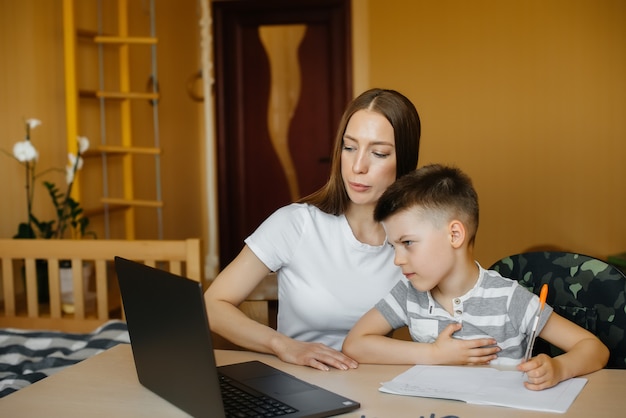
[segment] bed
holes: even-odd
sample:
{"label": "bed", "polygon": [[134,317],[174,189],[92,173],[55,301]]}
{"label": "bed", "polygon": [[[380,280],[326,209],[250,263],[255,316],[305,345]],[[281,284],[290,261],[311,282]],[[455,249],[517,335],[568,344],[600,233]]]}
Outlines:
{"label": "bed", "polygon": [[129,338],[126,323],[121,320],[110,320],[92,332],[86,333],[68,333],[59,331],[29,330],[10,328],[0,328],[0,398],[10,394],[57,372],[68,366],[75,364],[121,343],[129,344]]}

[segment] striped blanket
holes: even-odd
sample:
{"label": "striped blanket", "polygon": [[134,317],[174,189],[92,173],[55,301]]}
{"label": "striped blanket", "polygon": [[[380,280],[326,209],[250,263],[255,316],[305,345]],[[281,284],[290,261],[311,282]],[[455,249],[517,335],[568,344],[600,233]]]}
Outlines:
{"label": "striped blanket", "polygon": [[0,397],[5,396],[59,371],[64,368],[79,362],[121,343],[129,343],[129,338],[126,323],[118,320],[108,322],[89,334],[73,334],[51,331],[39,331],[12,329],[8,328],[0,329]]}

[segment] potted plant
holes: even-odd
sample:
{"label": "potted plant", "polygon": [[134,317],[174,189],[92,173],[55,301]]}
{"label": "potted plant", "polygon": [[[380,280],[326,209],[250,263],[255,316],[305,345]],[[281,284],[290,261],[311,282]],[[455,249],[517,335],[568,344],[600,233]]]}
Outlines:
{"label": "potted plant", "polygon": [[[83,162],[82,156],[89,147],[89,140],[81,135],[77,139],[77,154],[68,154],[68,163],[65,168],[66,180],[66,187],[63,192],[54,182],[42,181],[47,191],[55,210],[55,218],[48,221],[41,221],[33,212],[33,203],[36,180],[48,172],[61,169],[48,169],[38,173],[36,169],[39,155],[31,140],[31,131],[42,124],[40,120],[32,118],[25,121],[26,136],[24,140],[15,143],[12,154],[6,153],[25,167],[25,185],[27,209],[27,220],[18,225],[18,232],[12,237],[18,239],[61,239],[65,238],[80,239],[87,236],[95,237],[95,233],[87,230],[89,219],[85,216],[81,204],[71,196],[71,192],[77,172],[82,168]],[[44,260],[37,260],[38,295],[40,303],[47,302],[49,295],[47,273],[47,265]],[[62,267],[67,265],[69,261],[62,261]],[[61,283],[62,292],[66,293],[68,289],[63,289],[63,283]]]}

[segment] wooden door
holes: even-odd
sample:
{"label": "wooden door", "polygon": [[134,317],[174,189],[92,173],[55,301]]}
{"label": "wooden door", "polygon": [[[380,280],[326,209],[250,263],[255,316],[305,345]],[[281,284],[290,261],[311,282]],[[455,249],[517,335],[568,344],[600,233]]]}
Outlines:
{"label": "wooden door", "polygon": [[217,114],[220,260],[222,269],[241,251],[244,239],[268,216],[278,208],[314,191],[325,183],[329,174],[332,145],[343,109],[351,97],[350,0],[280,0],[264,1],[242,0],[214,0],[212,4],[215,36],[215,66]]}

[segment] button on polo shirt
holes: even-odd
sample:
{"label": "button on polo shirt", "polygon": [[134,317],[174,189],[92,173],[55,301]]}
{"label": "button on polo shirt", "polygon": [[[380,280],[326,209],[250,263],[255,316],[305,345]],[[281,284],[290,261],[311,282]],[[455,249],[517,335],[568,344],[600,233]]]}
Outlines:
{"label": "button on polo shirt", "polygon": [[455,316],[455,317],[459,316],[463,314],[463,306],[462,302],[460,298],[454,298],[452,302],[453,302],[453,308]]}

